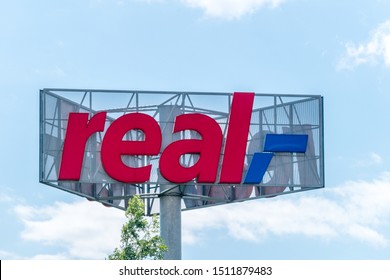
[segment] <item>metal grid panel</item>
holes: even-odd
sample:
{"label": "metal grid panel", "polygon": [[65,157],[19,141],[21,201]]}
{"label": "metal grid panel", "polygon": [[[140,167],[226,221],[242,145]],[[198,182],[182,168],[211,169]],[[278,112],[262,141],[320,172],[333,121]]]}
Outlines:
{"label": "metal grid panel", "polygon": [[[43,89],[40,93],[41,104],[40,117],[40,182],[90,199],[99,201],[106,205],[125,209],[129,198],[135,194],[139,194],[146,199],[146,214],[158,213],[159,209],[158,197],[165,193],[159,187],[165,185],[164,190],[175,188],[183,197],[182,210],[211,206],[231,202],[241,201],[320,188],[324,186],[322,97],[317,95],[291,95],[255,94],[255,97],[248,138],[244,176],[255,152],[262,152],[265,134],[269,133],[284,134],[308,134],[308,144],[306,153],[276,153],[273,158],[260,184],[256,185],[230,185],[198,184],[195,180],[184,185],[175,186],[163,179],[158,170],[159,156],[122,156],[124,164],[134,167],[139,167],[148,164],[152,165],[150,181],[140,184],[125,184],[114,180],[105,173],[100,160],[100,148],[106,130],[113,121],[122,115],[133,112],[141,112],[149,115],[157,120],[162,131],[166,129],[172,131],[174,115],[197,112],[207,115],[216,120],[226,138],[232,93],[161,92],[143,91],[78,90],[64,89]],[[68,119],[69,112],[87,112],[92,116],[99,111],[107,111],[107,116],[104,131],[93,134],[88,141],[85,150],[81,177],[78,182],[57,180]],[[164,147],[173,141],[183,139],[200,139],[199,134],[193,130],[172,135]],[[124,140],[143,140],[143,131],[133,130],[127,133]],[[181,157],[182,165],[191,166],[196,162],[198,155],[189,154]]]}

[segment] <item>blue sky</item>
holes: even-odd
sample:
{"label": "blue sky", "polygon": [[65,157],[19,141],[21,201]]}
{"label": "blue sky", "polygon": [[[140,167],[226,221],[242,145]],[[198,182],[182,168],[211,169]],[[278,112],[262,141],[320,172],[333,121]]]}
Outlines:
{"label": "blue sky", "polygon": [[390,2],[385,0],[369,1],[245,0],[104,0],[34,1],[0,1],[0,92],[1,96],[0,197],[0,259],[104,259],[119,243],[120,228],[124,220],[124,213],[48,187],[38,182],[39,88],[71,88],[212,91],[224,92],[245,91],[284,93],[320,94],[324,96],[325,114],[325,155],[326,189],[188,212],[183,212],[183,259],[390,259],[390,150],[389,146],[390,96]]}

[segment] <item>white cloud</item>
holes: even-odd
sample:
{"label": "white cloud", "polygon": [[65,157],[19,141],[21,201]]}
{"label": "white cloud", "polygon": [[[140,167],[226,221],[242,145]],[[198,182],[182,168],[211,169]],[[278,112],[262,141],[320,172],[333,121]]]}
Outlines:
{"label": "white cloud", "polygon": [[53,245],[65,248],[63,253],[56,255],[49,255],[41,254],[33,257],[39,259],[64,259],[68,258],[73,259],[103,259],[115,249],[119,244],[121,227],[125,221],[124,212],[120,210],[111,208],[107,208],[97,203],[86,201],[72,203],[67,203],[57,202],[53,205],[39,208],[28,206],[16,206],[15,212],[24,225],[24,229],[21,235],[22,239],[31,241],[40,242],[46,245]]}
{"label": "white cloud", "polygon": [[147,2],[148,4],[155,3],[160,3],[166,1],[164,0],[139,0],[137,1]]}
{"label": "white cloud", "polygon": [[235,239],[259,242],[270,235],[302,235],[326,239],[348,237],[364,242],[376,247],[386,247],[389,242],[390,235],[381,231],[381,226],[385,226],[390,218],[390,173],[386,173],[378,179],[371,182],[366,181],[348,182],[340,186],[333,188],[286,196],[218,207],[186,212],[183,221],[183,241],[189,244],[193,244],[202,240],[201,233],[209,229],[216,228],[224,230]]}
{"label": "white cloud", "polygon": [[383,163],[383,159],[382,158],[379,154],[375,153],[370,153],[365,159],[357,160],[355,166],[358,167],[367,167],[372,166],[379,165]]}
{"label": "white cloud", "polygon": [[358,44],[352,43],[348,43],[345,45],[346,53],[343,58],[339,61],[338,65],[338,69],[352,69],[362,64],[377,64],[383,61],[384,65],[388,67],[390,66],[390,20],[388,20],[383,23],[379,25],[376,29],[372,31],[368,42]]}
{"label": "white cloud", "polygon": [[[382,248],[389,246],[390,234],[382,229],[389,226],[390,216],[390,173],[385,173],[373,181],[350,181],[336,187],[273,198],[233,204],[183,212],[182,227],[182,239],[185,244],[196,244],[204,238],[209,239],[210,230],[224,231],[229,236],[236,240],[243,240],[253,242],[261,242],[270,236],[295,235],[318,238],[326,240],[350,238],[369,245]],[[119,245],[121,225],[125,222],[124,212],[113,208],[106,208],[97,203],[86,201],[72,203],[63,203],[57,202],[50,206],[43,207],[17,206],[15,211],[25,227],[22,233],[22,239],[49,245],[62,246],[63,251],[52,255],[38,252],[34,259],[103,259]]]}
{"label": "white cloud", "polygon": [[51,255],[47,254],[40,254],[31,258],[30,260],[68,260],[69,258],[69,256],[68,255],[58,254]]}
{"label": "white cloud", "polygon": [[203,9],[206,15],[212,17],[216,17],[230,19],[237,19],[247,14],[253,13],[257,10],[264,7],[269,7],[274,8],[280,5],[280,4],[286,0],[181,0],[186,4],[191,7]]}
{"label": "white cloud", "polygon": [[374,164],[380,164],[382,163],[382,159],[381,156],[375,153],[371,153],[370,156],[371,162]]}
{"label": "white cloud", "polygon": [[[167,1],[168,0],[136,0],[136,1],[140,2],[144,2],[148,4],[161,3],[163,3]],[[131,1],[135,1],[133,0],[116,0],[116,3],[119,5],[123,5],[127,2]]]}
{"label": "white cloud", "polygon": [[5,194],[1,193],[0,194],[0,203],[4,203],[13,201],[11,197]]}
{"label": "white cloud", "polygon": [[[189,7],[194,8],[198,8],[203,10],[206,16],[210,17],[214,17],[227,19],[231,20],[234,19],[238,19],[246,15],[254,13],[258,10],[266,7],[271,8],[275,8],[287,0],[180,0],[180,2]],[[148,3],[146,4],[166,3],[171,2],[168,0],[135,0],[141,2]],[[130,0],[115,0],[117,5],[122,6]],[[99,4],[105,0],[95,0],[91,2]]]}
{"label": "white cloud", "polygon": [[17,257],[14,253],[6,251],[0,250],[0,260],[3,259],[17,259]]}

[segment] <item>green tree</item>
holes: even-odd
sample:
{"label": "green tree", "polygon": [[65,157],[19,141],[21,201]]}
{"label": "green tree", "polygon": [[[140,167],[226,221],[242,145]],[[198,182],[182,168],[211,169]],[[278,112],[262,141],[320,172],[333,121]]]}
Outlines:
{"label": "green tree", "polygon": [[121,233],[121,240],[120,247],[115,249],[113,253],[107,257],[110,260],[141,260],[148,259],[159,260],[163,259],[163,253],[167,251],[168,249],[159,235],[159,222],[157,216],[153,216],[149,222],[144,215],[144,204],[142,200],[139,196],[134,196],[129,200],[129,204],[125,214],[128,219],[128,221],[123,225]]}

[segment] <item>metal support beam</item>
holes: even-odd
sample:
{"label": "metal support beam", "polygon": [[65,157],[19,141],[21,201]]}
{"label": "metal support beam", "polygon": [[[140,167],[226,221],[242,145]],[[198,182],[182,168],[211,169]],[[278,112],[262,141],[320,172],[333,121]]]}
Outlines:
{"label": "metal support beam", "polygon": [[[163,194],[160,198],[160,234],[168,248],[168,252],[163,255],[165,260],[181,260],[181,193],[178,186],[174,188],[174,185],[162,184],[160,190]],[[179,135],[173,135],[173,126],[175,117],[180,114],[180,107],[173,105],[163,105],[158,107],[160,124],[162,132],[162,143],[161,152],[171,143],[179,139]],[[159,182],[164,183],[168,182],[159,173]]]}

